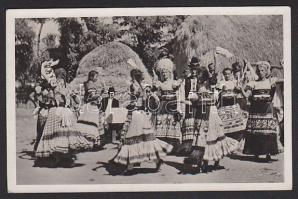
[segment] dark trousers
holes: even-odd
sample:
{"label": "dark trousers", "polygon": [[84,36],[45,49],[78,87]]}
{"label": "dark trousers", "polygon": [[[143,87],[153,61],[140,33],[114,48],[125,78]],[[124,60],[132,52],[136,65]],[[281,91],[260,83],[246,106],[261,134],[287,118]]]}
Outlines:
{"label": "dark trousers", "polygon": [[113,123],[109,124],[108,128],[105,134],[106,134],[105,137],[106,143],[110,143],[120,139],[121,131],[123,127],[123,123],[114,123],[112,124]]}

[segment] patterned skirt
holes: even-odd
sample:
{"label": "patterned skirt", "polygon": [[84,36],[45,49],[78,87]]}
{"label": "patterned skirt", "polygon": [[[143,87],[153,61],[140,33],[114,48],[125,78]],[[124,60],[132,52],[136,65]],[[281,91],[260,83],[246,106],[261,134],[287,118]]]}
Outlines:
{"label": "patterned skirt", "polygon": [[196,119],[194,118],[186,118],[183,123],[182,132],[182,142],[190,140],[193,140],[194,136],[194,130],[196,127],[195,128],[195,123]]}
{"label": "patterned skirt", "polygon": [[181,120],[180,115],[177,111],[177,104],[172,102],[168,99],[163,99],[160,104],[158,111],[154,114],[153,121],[155,129],[155,136],[160,139],[174,146],[174,148],[181,143],[182,137],[181,129],[182,125],[182,121]]}
{"label": "patterned skirt", "polygon": [[223,124],[223,129],[225,134],[227,134],[241,131],[246,129],[246,126],[248,113],[242,111],[239,104],[235,104],[233,105],[220,107],[218,110],[219,117],[220,117]]}
{"label": "patterned skirt", "polygon": [[42,136],[44,127],[46,123],[48,115],[48,110],[46,109],[42,109],[39,113],[37,119],[37,133],[35,142],[34,147],[34,151],[36,151],[39,143]]}
{"label": "patterned skirt", "polygon": [[37,148],[36,153],[36,157],[41,158],[46,158],[58,153],[63,154],[68,154],[81,151],[82,150],[90,149],[91,145],[74,127],[75,120],[75,116],[68,108],[60,107],[54,107],[49,110],[48,117],[43,130],[43,134]]}
{"label": "patterned skirt", "polygon": [[101,137],[104,133],[104,129],[103,122],[104,124],[103,117],[103,113],[99,111],[98,107],[89,103],[82,106],[81,113],[76,124],[75,123],[75,128],[88,140],[92,142],[97,145],[101,145]]}
{"label": "patterned skirt", "polygon": [[117,155],[113,158],[114,162],[119,163],[125,165],[144,162],[147,161],[154,161],[159,159],[167,155],[171,151],[173,147],[165,142],[162,141],[156,138],[154,134],[154,130],[150,122],[150,118],[145,112],[141,111],[133,111],[132,115],[128,117],[127,121],[125,122],[123,130],[125,135],[122,146]]}
{"label": "patterned skirt", "polygon": [[194,106],[186,105],[185,116],[185,118],[182,125],[182,142],[187,142],[185,141],[193,140],[194,138],[194,131],[196,128],[196,119],[195,119],[197,115],[199,110]]}
{"label": "patterned skirt", "polygon": [[192,150],[192,145],[194,137],[194,132],[196,128],[196,113],[197,109],[196,108],[192,106],[186,105],[186,112],[184,121],[183,121],[181,130],[182,134],[182,140],[181,144],[176,147],[176,155],[182,156],[186,156],[189,155]]}
{"label": "patterned skirt", "polygon": [[258,113],[250,113],[247,123],[247,131],[244,149],[243,153],[245,154],[258,155],[263,155],[272,154],[270,155],[278,154],[278,124],[277,120],[273,116],[273,114],[269,112],[269,113],[264,114]]}
{"label": "patterned skirt", "polygon": [[178,120],[176,115],[174,114],[169,114],[163,113],[165,114],[158,114],[155,118],[155,136],[160,139],[171,144],[176,146],[176,145],[180,144],[182,139],[182,135],[181,131],[182,123],[180,120]]}
{"label": "patterned skirt", "polygon": [[201,159],[209,161],[217,161],[221,159],[225,156],[232,153],[234,151],[240,146],[238,146],[239,142],[238,141],[228,137],[226,137],[223,131],[222,123],[220,118],[218,115],[217,108],[214,106],[208,106],[206,114],[202,114],[201,117],[195,120],[195,125],[196,127],[194,131],[193,148],[196,149],[203,149],[203,156],[197,158],[197,152],[195,149],[184,162],[196,164],[202,161]]}

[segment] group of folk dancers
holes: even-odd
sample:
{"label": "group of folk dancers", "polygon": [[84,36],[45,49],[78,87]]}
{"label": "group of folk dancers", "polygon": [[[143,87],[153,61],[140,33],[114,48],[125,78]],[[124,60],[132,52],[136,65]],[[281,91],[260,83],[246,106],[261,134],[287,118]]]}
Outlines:
{"label": "group of folk dancers", "polygon": [[[282,108],[282,95],[280,89],[276,89],[276,79],[271,76],[270,64],[265,61],[257,62],[255,70],[248,62],[243,70],[238,62],[222,70],[222,80],[215,71],[216,66],[213,62],[207,66],[201,66],[199,58],[193,57],[184,74],[184,78],[176,80],[174,76],[175,67],[171,59],[165,58],[158,60],[154,67],[154,77],[152,82],[146,82],[142,71],[138,69],[130,70],[131,82],[129,88],[130,100],[122,105],[127,111],[127,115],[119,136],[121,140],[117,154],[108,162],[125,165],[125,172],[129,172],[136,166],[144,162],[156,162],[156,171],[161,167],[163,157],[169,154],[180,156],[185,156],[184,164],[196,168],[198,172],[208,172],[208,162],[214,161],[213,169],[219,168],[219,161],[224,157],[242,149],[244,154],[254,155],[257,159],[261,155],[265,155],[268,163],[271,159],[271,155],[277,154],[283,150],[279,139],[280,129],[279,121],[273,105],[273,100]],[[114,88],[109,88],[109,97],[102,99],[104,88],[99,86],[98,72],[94,70],[89,72],[88,79],[85,83],[84,105],[74,110],[79,101],[77,93],[68,89],[65,79],[66,73],[64,69],[53,70],[53,66],[58,63],[51,60],[43,63],[41,67],[42,83],[37,86],[34,98],[38,102],[35,111],[37,118],[37,136],[34,147],[36,159],[35,164],[39,166],[45,164],[49,167],[72,165],[75,160],[75,153],[102,147],[105,143],[103,138],[105,134],[112,107],[119,107],[119,102],[114,98],[115,92]],[[244,148],[239,144],[245,139]]]}

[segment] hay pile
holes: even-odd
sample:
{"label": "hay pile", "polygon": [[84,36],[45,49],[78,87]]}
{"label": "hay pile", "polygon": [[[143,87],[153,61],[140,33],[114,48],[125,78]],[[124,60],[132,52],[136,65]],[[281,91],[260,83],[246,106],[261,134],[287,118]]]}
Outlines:
{"label": "hay pile", "polygon": [[[129,97],[125,94],[129,87],[130,81],[130,69],[137,68],[144,72],[145,81],[151,84],[151,77],[147,71],[145,67],[139,57],[131,48],[124,44],[119,42],[111,42],[104,45],[99,46],[83,57],[79,64],[77,76],[70,84],[71,87],[76,87],[80,84],[87,80],[88,75],[89,71],[94,70],[99,71],[99,77],[98,86],[100,90],[103,86],[104,81],[107,90],[109,86],[114,86],[116,93],[116,97],[121,100],[127,99]],[[136,66],[127,63],[129,60],[134,62]]]}
{"label": "hay pile", "polygon": [[[274,16],[190,16],[183,22],[180,28],[176,31],[175,38],[171,46],[171,49],[175,57],[174,61],[178,69],[177,74],[181,74],[187,64],[187,61],[194,55],[203,58],[203,62],[207,64],[213,60],[213,50],[218,46],[227,49],[236,56],[234,59],[241,59],[245,58],[252,62],[255,62],[261,60],[269,60],[274,65],[278,65],[279,61],[283,59],[283,45],[282,16],[279,16]],[[219,71],[231,64],[234,60],[228,60],[220,55],[218,58]]]}

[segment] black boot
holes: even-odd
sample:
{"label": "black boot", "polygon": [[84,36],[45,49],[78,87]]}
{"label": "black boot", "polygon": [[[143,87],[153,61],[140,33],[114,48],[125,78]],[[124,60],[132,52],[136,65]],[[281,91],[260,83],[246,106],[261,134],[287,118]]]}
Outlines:
{"label": "black boot", "polygon": [[268,163],[272,162],[272,160],[270,154],[267,154],[266,156],[266,160]]}
{"label": "black boot", "polygon": [[202,165],[201,168],[201,172],[203,173],[207,173],[208,171],[208,161],[206,160],[204,160]]}
{"label": "black boot", "polygon": [[215,161],[215,162],[213,166],[214,171],[215,170],[219,170],[221,167],[219,164],[219,160]]}
{"label": "black boot", "polygon": [[162,164],[162,160],[160,159],[158,159],[156,163],[156,167],[155,171],[159,171],[160,168]]}
{"label": "black boot", "polygon": [[259,155],[254,155],[254,158],[257,163],[259,160]]}
{"label": "black boot", "polygon": [[195,173],[200,173],[202,170],[202,165],[200,164],[198,164],[195,169]]}

